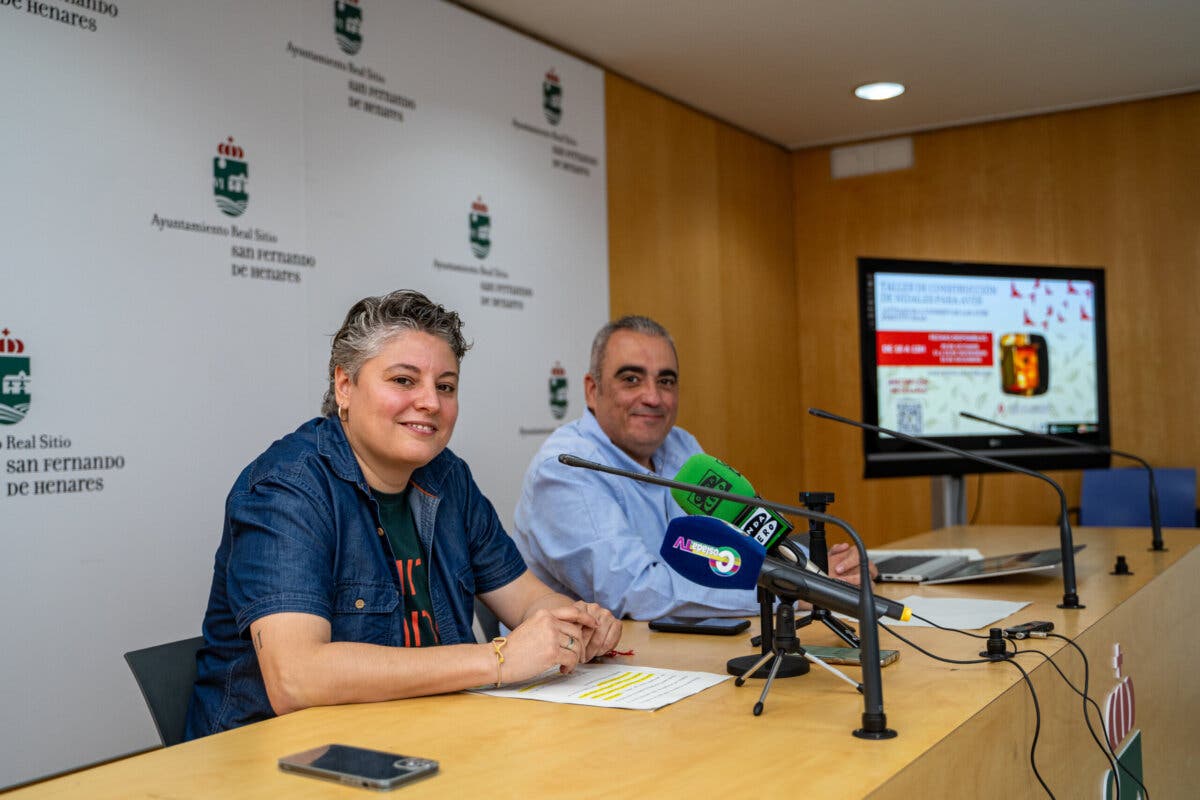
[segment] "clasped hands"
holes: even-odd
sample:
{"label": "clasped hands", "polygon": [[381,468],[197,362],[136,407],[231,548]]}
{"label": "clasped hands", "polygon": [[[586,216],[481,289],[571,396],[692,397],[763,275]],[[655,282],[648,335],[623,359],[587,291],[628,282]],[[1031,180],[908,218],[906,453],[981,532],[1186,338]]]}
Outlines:
{"label": "clasped hands", "polygon": [[564,674],[572,672],[578,664],[587,662],[611,650],[619,642],[622,630],[620,622],[607,610],[595,603],[578,601],[573,604],[537,610],[508,635],[503,674],[506,683],[528,679],[555,666]]}

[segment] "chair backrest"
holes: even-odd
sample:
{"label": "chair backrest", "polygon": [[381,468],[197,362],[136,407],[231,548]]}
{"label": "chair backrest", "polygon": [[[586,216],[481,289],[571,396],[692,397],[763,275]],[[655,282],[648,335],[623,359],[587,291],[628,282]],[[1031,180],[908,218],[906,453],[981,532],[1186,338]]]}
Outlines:
{"label": "chair backrest", "polygon": [[196,653],[205,642],[202,636],[168,643],[128,652],[124,656],[144,697],[163,745],[170,746],[183,741],[185,733],[186,715],[197,674]]}
{"label": "chair backrest", "polygon": [[[1150,525],[1148,477],[1145,469],[1139,467],[1102,470],[1085,470],[1083,474],[1080,505],[1079,524],[1083,526],[1146,527]],[[1196,470],[1192,468],[1155,468],[1154,473],[1159,502],[1161,524],[1165,527],[1196,527]]]}

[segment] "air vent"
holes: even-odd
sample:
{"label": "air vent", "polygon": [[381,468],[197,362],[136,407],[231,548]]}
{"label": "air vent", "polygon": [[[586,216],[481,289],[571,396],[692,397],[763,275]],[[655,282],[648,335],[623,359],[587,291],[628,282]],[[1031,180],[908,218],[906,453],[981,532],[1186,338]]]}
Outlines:
{"label": "air vent", "polygon": [[911,168],[914,163],[912,140],[909,136],[852,146],[832,148],[830,157],[832,179],[838,179],[899,170]]}

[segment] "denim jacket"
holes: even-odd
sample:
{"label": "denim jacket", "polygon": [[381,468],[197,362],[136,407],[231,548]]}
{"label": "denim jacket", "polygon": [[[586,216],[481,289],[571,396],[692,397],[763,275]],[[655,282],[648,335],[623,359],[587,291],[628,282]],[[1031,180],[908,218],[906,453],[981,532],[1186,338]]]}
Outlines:
{"label": "denim jacket", "polygon": [[[205,644],[197,656],[198,674],[188,714],[186,738],[194,738],[274,716],[249,635],[250,624],[263,616],[284,612],[312,613],[330,621],[332,641],[352,641],[398,647],[403,641],[404,601],[389,543],[381,527],[378,508],[337,418],[314,418],[274,444],[240,474],[227,499],[225,525],[215,559],[213,582],[203,628]],[[488,500],[482,495],[465,463],[448,449],[412,474],[410,497],[418,534],[427,555],[433,613],[442,645],[474,641],[472,621],[474,595],[498,589],[519,577],[526,567]]]}

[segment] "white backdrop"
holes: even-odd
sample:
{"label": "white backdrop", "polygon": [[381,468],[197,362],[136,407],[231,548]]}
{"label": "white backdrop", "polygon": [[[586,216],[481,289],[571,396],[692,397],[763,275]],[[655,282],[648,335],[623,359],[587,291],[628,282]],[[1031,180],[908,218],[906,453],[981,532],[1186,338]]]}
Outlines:
{"label": "white backdrop", "polygon": [[[508,524],[524,468],[549,429],[580,414],[589,337],[608,316],[603,73],[564,54],[436,0],[333,2],[170,2],[143,0],[4,0],[0,5],[0,128],[2,272],[0,279],[0,458],[0,520],[4,658],[0,660],[0,787],[151,746],[158,740],[121,653],[200,632],[225,496],[239,469],[271,442],[317,413],[324,389],[329,337],[354,299],[403,287],[419,289],[461,313],[475,348],[464,359],[460,419],[451,447],[464,456]],[[556,364],[566,370],[566,408],[552,406],[551,379]]]}

